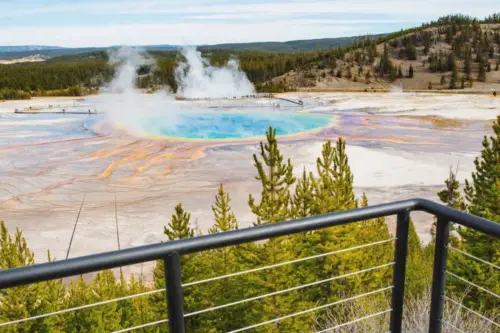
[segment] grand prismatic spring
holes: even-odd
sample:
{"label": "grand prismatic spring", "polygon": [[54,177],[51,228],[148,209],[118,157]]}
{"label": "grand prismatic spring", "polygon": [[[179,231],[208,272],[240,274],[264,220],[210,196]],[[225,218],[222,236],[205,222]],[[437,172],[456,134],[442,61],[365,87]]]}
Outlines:
{"label": "grand prismatic spring", "polygon": [[[484,135],[490,133],[492,122],[500,110],[500,99],[485,95],[417,94],[411,93],[295,93],[237,98],[210,98],[178,100],[164,91],[149,96],[125,86],[120,88],[131,93],[101,95],[84,98],[44,98],[0,103],[0,211],[9,229],[21,228],[35,254],[42,260],[48,248],[57,259],[66,257],[68,245],[74,231],[70,257],[117,249],[116,233],[119,227],[120,248],[163,241],[162,230],[169,220],[175,205],[181,201],[197,227],[204,232],[212,225],[211,203],[221,182],[232,197],[232,205],[241,227],[250,226],[254,220],[247,203],[249,193],[259,196],[260,188],[252,158],[269,125],[277,127],[282,154],[292,161],[297,176],[304,170],[315,172],[315,160],[320,154],[322,145],[327,139],[336,140],[340,135],[346,139],[356,194],[366,192],[371,204],[420,197],[436,200],[451,167],[458,172],[459,181],[469,178]],[[432,219],[423,214],[415,214],[416,229],[424,240],[429,240]],[[304,102],[302,106],[279,98]],[[16,108],[29,113],[15,113]]]}

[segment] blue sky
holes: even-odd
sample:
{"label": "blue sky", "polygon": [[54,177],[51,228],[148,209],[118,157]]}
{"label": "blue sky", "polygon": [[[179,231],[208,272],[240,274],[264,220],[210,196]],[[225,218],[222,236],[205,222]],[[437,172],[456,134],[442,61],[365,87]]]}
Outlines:
{"label": "blue sky", "polygon": [[198,0],[145,0],[141,1],[93,0],[82,1],[78,0],[0,0],[0,45],[24,45],[29,44],[77,47],[90,46],[168,44],[210,44],[232,42],[275,41],[348,36],[389,32],[418,25],[450,13],[462,13],[481,18],[499,10],[498,0],[398,0],[305,0],[297,1],[269,0],[265,1],[221,0],[202,1]]}

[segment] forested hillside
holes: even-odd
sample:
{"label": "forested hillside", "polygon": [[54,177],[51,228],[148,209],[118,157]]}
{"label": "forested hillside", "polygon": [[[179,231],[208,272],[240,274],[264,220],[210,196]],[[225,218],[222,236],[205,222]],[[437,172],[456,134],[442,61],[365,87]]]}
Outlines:
{"label": "forested hillside", "polygon": [[[326,50],[285,52],[266,52],[221,48],[213,49],[202,47],[202,53],[212,64],[221,65],[231,57],[239,58],[240,66],[259,91],[278,92],[291,91],[305,88],[339,90],[363,90],[371,88],[387,89],[395,85],[414,90],[449,89],[498,89],[500,85],[500,14],[495,14],[481,21],[462,15],[448,16],[422,26],[374,38],[360,36],[352,46],[330,48]],[[108,54],[105,50],[57,57],[44,62],[0,65],[0,99],[27,98],[34,96],[67,95],[81,95],[96,92],[100,86],[112,79],[114,68],[107,62]],[[179,56],[176,51],[150,50],[149,54],[157,60],[157,66],[150,68],[144,67],[139,69],[141,75],[137,82],[140,88],[156,88],[166,85],[176,92],[174,72]],[[289,42],[298,50],[315,40]]]}
{"label": "forested hillside", "polygon": [[[385,220],[381,218],[299,234],[274,238],[267,241],[224,248],[182,257],[182,278],[184,284],[253,269],[250,273],[183,287],[186,314],[235,302],[247,298],[256,298],[214,311],[186,316],[187,332],[226,332],[263,322],[270,322],[256,328],[257,332],[314,332],[390,307],[390,290],[384,288],[392,284],[393,241]],[[126,279],[122,273],[117,280],[111,271],[100,272],[93,280],[86,282],[81,276],[66,286],[60,280],[0,291],[0,323],[149,291],[151,294],[3,327],[1,332],[105,332],[118,330],[166,318],[163,261],[158,261],[153,271],[154,285],[146,285],[136,275]],[[340,137],[336,143],[326,142],[317,161],[315,174],[303,172],[297,179],[293,175],[293,163],[280,152],[275,130],[270,128],[258,154],[254,155],[257,179],[262,184],[259,199],[250,194],[248,204],[255,217],[255,226],[367,206],[368,197],[356,198],[353,189],[353,178],[346,150],[346,142]],[[445,188],[437,194],[448,205],[500,223],[499,161],[500,155],[500,115],[493,125],[494,136],[484,138],[483,147],[470,181],[466,183],[465,198],[460,194],[456,180],[452,174],[445,182]],[[409,251],[406,280],[406,305],[408,309],[405,320],[406,332],[421,331],[427,312],[434,244],[422,245],[411,222],[409,236]],[[490,266],[450,250],[448,269],[496,294],[500,294],[500,271]],[[474,289],[450,275],[447,279],[447,296],[491,318],[498,318],[499,300],[479,289]],[[500,266],[500,241],[460,227],[451,241],[454,247]],[[0,270],[34,264],[35,259],[20,231],[11,236],[2,221],[0,231]],[[222,183],[214,197],[213,212],[214,225],[208,233],[215,233],[238,229],[238,221],[231,209],[231,200]],[[166,241],[189,238],[199,234],[193,225],[190,215],[179,202],[164,231]],[[494,333],[495,327],[455,308],[447,302],[448,320],[465,332]],[[357,323],[358,332],[386,332],[388,314]],[[345,303],[277,321],[275,319],[372,291],[378,292]],[[142,332],[166,331],[166,322],[142,328]],[[312,256],[314,259],[281,265],[272,269],[256,269]],[[371,247],[355,248],[375,242]]]}
{"label": "forested hillside", "polygon": [[322,89],[364,89],[371,87],[386,89],[393,85],[397,85],[407,89],[454,89],[500,87],[500,14],[495,14],[481,21],[462,15],[448,16],[420,27],[389,34],[378,39],[365,38],[357,42],[353,47],[341,48],[318,54],[320,61],[312,62],[303,68],[298,68],[272,80],[273,84],[292,89],[308,87]]}

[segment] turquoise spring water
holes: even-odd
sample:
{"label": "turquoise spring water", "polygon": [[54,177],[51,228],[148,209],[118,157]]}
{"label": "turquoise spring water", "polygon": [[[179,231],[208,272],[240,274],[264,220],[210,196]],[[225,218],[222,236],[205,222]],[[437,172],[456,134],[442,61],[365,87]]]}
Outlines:
{"label": "turquoise spring water", "polygon": [[285,135],[294,134],[307,131],[326,126],[331,120],[330,116],[325,115],[285,112],[232,112],[218,111],[192,112],[188,111],[167,117],[156,117],[149,120],[144,129],[148,134],[158,136],[183,138],[192,139],[241,139],[264,136],[267,129],[272,125],[276,130],[278,135]]}

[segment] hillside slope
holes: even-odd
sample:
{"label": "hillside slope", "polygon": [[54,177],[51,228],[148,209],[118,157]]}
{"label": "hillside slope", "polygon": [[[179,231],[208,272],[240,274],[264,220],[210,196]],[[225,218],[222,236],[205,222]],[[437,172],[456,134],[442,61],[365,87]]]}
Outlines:
{"label": "hillside slope", "polygon": [[386,36],[377,40],[369,39],[362,40],[353,47],[334,50],[322,53],[317,60],[297,68],[271,80],[267,85],[277,90],[314,89],[326,90],[389,89],[395,86],[408,90],[451,89],[498,90],[500,86],[500,73],[499,69],[500,53],[500,21],[498,16],[494,16],[493,22],[476,20],[461,16],[450,16],[435,23]]}

